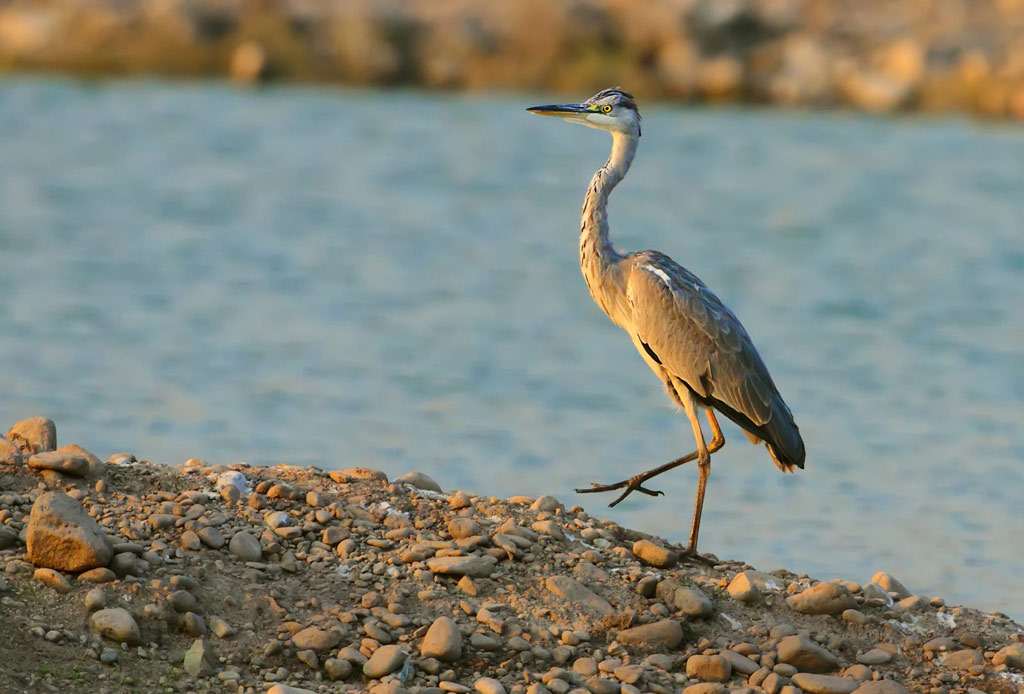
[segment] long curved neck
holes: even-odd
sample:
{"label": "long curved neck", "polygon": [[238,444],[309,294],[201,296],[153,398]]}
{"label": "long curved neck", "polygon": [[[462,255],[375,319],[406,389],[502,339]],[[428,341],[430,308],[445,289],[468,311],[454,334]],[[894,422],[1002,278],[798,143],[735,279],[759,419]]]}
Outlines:
{"label": "long curved neck", "polygon": [[623,281],[617,263],[623,258],[613,247],[609,238],[609,226],[607,216],[607,202],[612,189],[625,177],[635,156],[638,144],[638,136],[612,131],[613,145],[608,161],[594,175],[588,188],[583,205],[580,240],[580,254],[581,270],[595,301],[615,323],[620,323],[620,312],[625,302]]}

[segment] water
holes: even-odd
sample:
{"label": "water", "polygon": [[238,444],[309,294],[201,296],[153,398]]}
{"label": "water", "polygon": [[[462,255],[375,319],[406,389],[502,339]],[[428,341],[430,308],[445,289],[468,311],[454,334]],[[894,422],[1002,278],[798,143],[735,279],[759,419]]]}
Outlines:
{"label": "water", "polygon": [[[691,430],[623,335],[590,300],[577,266],[578,211],[585,185],[608,151],[607,135],[526,114],[523,108],[550,96],[476,96],[277,89],[251,93],[217,85],[121,84],[97,87],[33,80],[0,83],[0,423],[42,413],[56,420],[61,442],[79,442],[103,457],[126,449],[150,460],[314,464],[324,467],[378,466],[394,474],[420,469],[446,486],[499,496],[551,493],[620,523],[686,541],[697,470],[684,468],[656,480],[666,498],[631,498],[616,510],[569,490],[592,481],[614,481],[692,450]],[[620,249],[660,248],[699,274],[743,319],[801,426],[808,449],[807,470],[787,477],[728,423],[726,447],[716,455],[702,525],[701,548],[757,565],[864,581],[876,570],[890,570],[917,592],[1024,617],[1024,514],[1024,243],[1024,132],[954,120],[880,120],[851,116],[647,107],[638,161],[612,200],[613,236]]]}

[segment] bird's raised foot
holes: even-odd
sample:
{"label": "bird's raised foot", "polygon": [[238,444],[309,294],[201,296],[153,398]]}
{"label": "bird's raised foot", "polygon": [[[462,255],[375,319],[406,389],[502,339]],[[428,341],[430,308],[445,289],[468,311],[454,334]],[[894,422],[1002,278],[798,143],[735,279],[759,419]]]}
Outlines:
{"label": "bird's raised foot", "polygon": [[642,475],[638,475],[631,478],[616,483],[604,485],[605,484],[591,483],[592,488],[578,488],[574,490],[577,493],[595,493],[612,491],[626,487],[625,491],[616,499],[608,505],[614,507],[623,500],[634,490],[653,497],[664,495],[662,491],[649,489],[642,486],[644,479]]}

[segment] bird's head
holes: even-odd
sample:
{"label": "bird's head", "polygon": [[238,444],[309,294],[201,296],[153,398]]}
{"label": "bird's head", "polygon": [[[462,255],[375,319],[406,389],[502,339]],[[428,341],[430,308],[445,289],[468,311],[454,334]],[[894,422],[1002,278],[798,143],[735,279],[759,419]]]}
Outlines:
{"label": "bird's head", "polygon": [[604,89],[582,103],[536,106],[526,109],[531,112],[542,115],[559,117],[567,121],[595,128],[637,136],[641,134],[640,122],[641,118],[635,101],[632,95],[618,88]]}

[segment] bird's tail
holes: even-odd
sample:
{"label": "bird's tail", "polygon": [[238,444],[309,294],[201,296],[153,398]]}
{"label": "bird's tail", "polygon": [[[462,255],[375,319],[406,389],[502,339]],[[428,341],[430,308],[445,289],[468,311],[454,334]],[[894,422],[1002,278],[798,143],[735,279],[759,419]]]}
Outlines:
{"label": "bird's tail", "polygon": [[794,472],[794,467],[803,469],[805,460],[805,447],[797,425],[788,407],[780,396],[776,395],[773,403],[771,420],[763,427],[764,441],[767,449],[777,467],[784,472]]}

